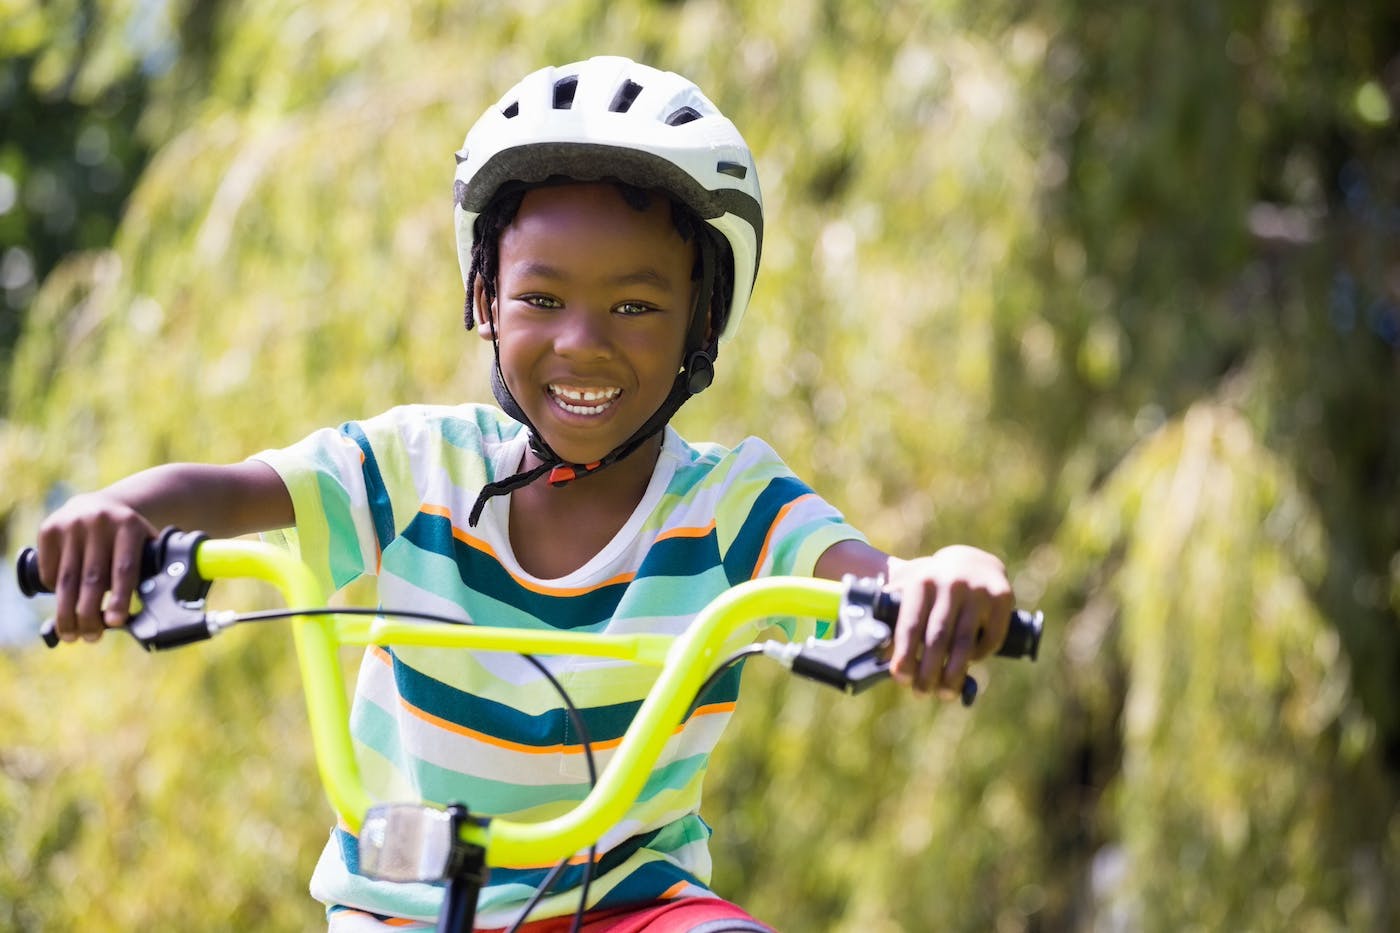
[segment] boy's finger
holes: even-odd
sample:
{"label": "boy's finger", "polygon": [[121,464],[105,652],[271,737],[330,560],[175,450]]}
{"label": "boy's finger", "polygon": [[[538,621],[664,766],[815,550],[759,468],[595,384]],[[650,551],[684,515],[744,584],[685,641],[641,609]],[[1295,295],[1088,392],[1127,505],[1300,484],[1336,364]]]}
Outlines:
{"label": "boy's finger", "polygon": [[86,641],[96,641],[105,629],[102,623],[103,600],[109,588],[112,562],[112,547],[109,539],[100,533],[92,537],[83,551],[80,584],[75,609],[78,631]]}
{"label": "boy's finger", "polygon": [[48,590],[52,591],[56,590],[56,584],[62,550],[62,538],[46,528],[42,528],[36,540],[36,548],[38,556],[38,567],[40,579]]}
{"label": "boy's finger", "polygon": [[52,577],[55,600],[55,630],[63,641],[72,641],[77,637],[78,631],[74,610],[78,596],[77,591],[82,565],[81,542],[76,540],[76,535],[69,535],[62,542]]}
{"label": "boy's finger", "polygon": [[104,614],[103,622],[109,627],[120,626],[128,620],[131,598],[137,584],[140,571],[142,549],[148,536],[143,529],[124,524],[117,532],[111,560],[110,595]]}
{"label": "boy's finger", "polygon": [[893,636],[890,664],[891,675],[899,682],[906,683],[912,680],[916,672],[920,647],[923,640],[923,629],[930,601],[927,583],[915,587],[907,587],[901,593],[901,602]]}
{"label": "boy's finger", "polygon": [[985,602],[974,593],[964,600],[959,608],[946,663],[943,669],[939,685],[941,693],[960,693],[985,614]]}
{"label": "boy's finger", "polygon": [[973,652],[972,659],[977,660],[990,656],[1000,648],[1010,627],[1010,621],[1015,603],[1014,597],[1010,590],[1006,589],[997,592],[989,598],[988,608],[981,622],[981,630]]}
{"label": "boy's finger", "polygon": [[940,682],[942,669],[946,662],[951,636],[951,626],[956,605],[962,595],[961,588],[957,583],[937,588],[923,633],[923,651],[915,681],[916,688],[923,692],[929,692]]}

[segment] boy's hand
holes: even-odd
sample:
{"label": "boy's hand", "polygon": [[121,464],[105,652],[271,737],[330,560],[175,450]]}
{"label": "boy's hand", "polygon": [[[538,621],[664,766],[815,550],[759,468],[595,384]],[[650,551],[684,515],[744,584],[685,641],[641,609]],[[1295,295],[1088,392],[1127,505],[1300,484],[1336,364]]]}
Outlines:
{"label": "boy's hand", "polygon": [[86,641],[98,641],[106,627],[120,626],[127,621],[130,599],[138,583],[143,544],[158,533],[148,520],[129,505],[104,491],[74,496],[42,524],[37,541],[40,578],[56,593],[55,631],[63,641],[70,642],[81,636]]}
{"label": "boy's hand", "polygon": [[263,462],[251,460],[227,465],[172,463],[141,471],[96,492],[74,496],[42,524],[37,539],[40,579],[56,593],[55,631],[63,641],[99,639],[105,629],[127,623],[131,597],[139,581],[144,542],[157,536],[157,526],[171,525],[223,538],[290,526],[295,518],[292,499],[276,470]]}
{"label": "boy's hand", "polygon": [[890,584],[900,591],[902,603],[894,633],[890,667],[891,677],[921,693],[936,692],[945,701],[959,696],[969,663],[995,653],[1005,638],[1013,605],[1013,592],[1003,563],[990,553],[968,546],[945,547],[930,556],[909,561],[889,560]]}

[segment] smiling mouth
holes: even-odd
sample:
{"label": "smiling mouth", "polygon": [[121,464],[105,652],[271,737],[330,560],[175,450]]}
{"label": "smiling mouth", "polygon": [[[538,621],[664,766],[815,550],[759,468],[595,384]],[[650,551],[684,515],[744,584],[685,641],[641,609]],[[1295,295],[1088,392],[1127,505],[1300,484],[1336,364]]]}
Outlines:
{"label": "smiling mouth", "polygon": [[548,395],[555,404],[565,411],[575,415],[594,416],[601,414],[612,406],[623,391],[618,387],[581,388],[552,384],[547,387]]}

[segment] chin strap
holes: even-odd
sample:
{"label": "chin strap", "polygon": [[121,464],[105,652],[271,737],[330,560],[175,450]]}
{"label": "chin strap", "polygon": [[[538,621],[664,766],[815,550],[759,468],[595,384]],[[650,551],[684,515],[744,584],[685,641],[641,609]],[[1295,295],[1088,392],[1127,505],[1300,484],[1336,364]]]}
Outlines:
{"label": "chin strap", "polygon": [[489,499],[510,493],[547,475],[551,486],[562,486],[578,478],[598,471],[627,457],[666,426],[685,401],[707,388],[714,379],[714,363],[718,351],[716,338],[706,339],[715,282],[715,249],[710,239],[703,234],[697,237],[701,266],[701,277],[686,339],[687,354],[667,397],[653,415],[626,441],[597,461],[587,464],[567,462],[549,447],[505,384],[500,363],[499,339],[496,328],[492,332],[493,359],[492,384],[493,395],[505,413],[528,428],[529,450],[541,461],[538,465],[484,485],[469,514],[469,527],[475,527]]}

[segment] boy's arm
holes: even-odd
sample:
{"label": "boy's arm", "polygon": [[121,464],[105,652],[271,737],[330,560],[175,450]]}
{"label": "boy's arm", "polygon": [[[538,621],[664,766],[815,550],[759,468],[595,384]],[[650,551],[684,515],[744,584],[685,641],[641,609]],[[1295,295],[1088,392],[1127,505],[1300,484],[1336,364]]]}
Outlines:
{"label": "boy's arm", "polygon": [[863,542],[847,539],[828,548],[816,562],[815,576],[836,580],[848,573],[866,577],[881,575],[901,593],[901,607],[894,633],[890,664],[891,676],[921,693],[935,691],[945,700],[959,696],[969,663],[995,652],[1005,638],[1013,605],[1012,589],[1002,562],[990,553],[960,544],[943,548],[929,556],[907,561],[892,557]]}
{"label": "boy's arm", "polygon": [[254,460],[225,466],[181,463],[147,469],[95,492],[74,496],[42,523],[37,542],[40,577],[55,593],[55,631],[64,641],[98,639],[105,627],[125,624],[130,599],[138,580],[143,543],[165,525],[203,531],[215,537],[229,537],[293,525],[293,502],[279,475],[268,465]]}

